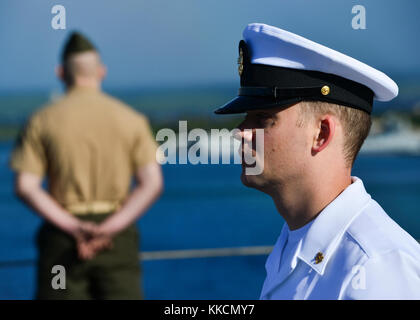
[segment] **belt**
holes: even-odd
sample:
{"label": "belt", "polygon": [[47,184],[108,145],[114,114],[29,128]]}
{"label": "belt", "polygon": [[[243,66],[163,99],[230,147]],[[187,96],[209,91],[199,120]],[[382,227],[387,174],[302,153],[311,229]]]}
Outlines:
{"label": "belt", "polygon": [[117,200],[117,202],[105,201],[93,201],[91,202],[79,203],[66,206],[66,209],[73,214],[77,215],[92,214],[100,214],[107,213],[115,211],[120,208],[120,204]]}

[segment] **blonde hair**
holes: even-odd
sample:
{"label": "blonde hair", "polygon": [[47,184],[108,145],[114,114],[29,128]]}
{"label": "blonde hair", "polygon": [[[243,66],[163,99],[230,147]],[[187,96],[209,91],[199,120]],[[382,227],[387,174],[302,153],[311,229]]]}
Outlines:
{"label": "blonde hair", "polygon": [[338,118],[343,128],[344,134],[345,135],[343,148],[344,156],[348,166],[352,167],[359,151],[371,128],[371,118],[369,114],[361,110],[336,104],[319,101],[303,101],[300,105],[300,113],[297,125],[302,127],[311,117],[329,114]]}

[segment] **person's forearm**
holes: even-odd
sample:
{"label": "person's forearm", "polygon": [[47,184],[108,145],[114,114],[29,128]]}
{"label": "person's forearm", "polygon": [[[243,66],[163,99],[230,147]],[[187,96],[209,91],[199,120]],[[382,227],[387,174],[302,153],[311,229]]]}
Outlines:
{"label": "person's forearm", "polygon": [[115,234],[123,230],[144,214],[151,204],[153,204],[159,196],[161,192],[161,184],[155,184],[153,185],[141,185],[135,188],[131,193],[121,208],[107,219],[102,225],[101,227],[106,233]]}
{"label": "person's forearm", "polygon": [[34,188],[29,191],[22,194],[21,193],[21,197],[42,217],[65,232],[72,233],[77,227],[78,223],[78,219],[69,213],[64,209],[43,189],[40,187],[38,188]]}

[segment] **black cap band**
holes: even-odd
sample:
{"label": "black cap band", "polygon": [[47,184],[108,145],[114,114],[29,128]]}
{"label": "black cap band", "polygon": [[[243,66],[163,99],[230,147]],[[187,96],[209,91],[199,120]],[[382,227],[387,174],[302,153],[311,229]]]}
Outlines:
{"label": "black cap band", "polygon": [[240,96],[260,96],[271,97],[276,100],[295,98],[302,100],[315,101],[324,101],[360,109],[370,114],[372,110],[373,100],[374,94],[372,90],[361,84],[335,75],[320,72],[263,65],[249,64],[244,69],[241,78],[241,87],[239,93]]}
{"label": "black cap band", "polygon": [[270,97],[274,97],[274,99],[280,99],[286,97],[286,98],[293,97],[298,97],[313,96],[318,94],[322,91],[322,87],[313,87],[293,88],[295,87],[289,88],[284,88],[272,87],[274,88],[266,87],[240,87],[238,93],[239,96],[251,96]]}
{"label": "black cap band", "polygon": [[372,110],[374,93],[371,89],[364,85],[354,81],[332,74],[307,70],[272,66],[261,64],[256,64],[250,63],[250,53],[245,41],[242,40],[239,45],[240,58],[238,58],[241,88],[240,86],[238,97],[214,112],[221,114],[238,113],[256,109],[277,107],[278,106],[285,106],[302,101],[323,101],[354,108],[362,110],[370,114]]}

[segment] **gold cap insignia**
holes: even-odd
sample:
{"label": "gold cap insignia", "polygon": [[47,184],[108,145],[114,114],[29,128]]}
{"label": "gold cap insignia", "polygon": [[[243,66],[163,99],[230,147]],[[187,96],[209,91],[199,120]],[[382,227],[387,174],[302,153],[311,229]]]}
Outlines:
{"label": "gold cap insignia", "polygon": [[243,52],[242,47],[239,51],[239,56],[237,61],[238,65],[238,72],[240,76],[241,76],[243,72],[244,66],[243,62],[244,62]]}
{"label": "gold cap insignia", "polygon": [[315,257],[315,264],[319,264],[321,261],[322,263],[322,261],[324,257],[322,252],[318,252]]}
{"label": "gold cap insignia", "polygon": [[324,96],[329,94],[330,93],[330,89],[329,86],[323,86],[321,89],[321,94],[324,95]]}

